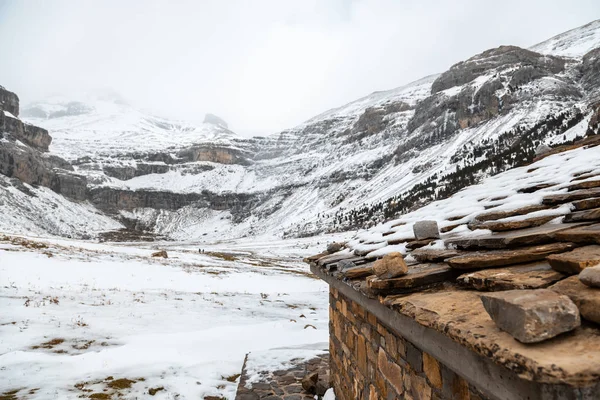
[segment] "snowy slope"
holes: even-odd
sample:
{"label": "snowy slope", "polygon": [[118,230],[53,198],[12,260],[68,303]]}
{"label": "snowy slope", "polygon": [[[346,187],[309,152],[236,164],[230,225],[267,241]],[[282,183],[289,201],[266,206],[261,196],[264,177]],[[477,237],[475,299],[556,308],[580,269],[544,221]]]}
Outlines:
{"label": "snowy slope", "polygon": [[600,20],[595,20],[583,26],[558,35],[531,47],[530,50],[545,54],[550,54],[560,56],[579,58],[594,49],[600,47]]}
{"label": "snowy slope", "polygon": [[[231,251],[226,255],[207,247],[207,254],[198,254],[197,249],[163,244],[170,255],[168,259],[157,259],[150,256],[156,249],[147,245],[113,246],[66,240],[38,240],[30,238],[8,238],[0,236],[0,306],[2,313],[0,352],[0,394],[16,390],[15,398],[48,399],[75,399],[106,395],[116,398],[202,399],[210,396],[231,399],[235,397],[238,377],[247,353],[259,354],[274,348],[287,348],[287,358],[272,359],[268,367],[274,369],[297,357],[310,359],[327,348],[328,330],[326,283],[307,276],[308,269],[300,257],[316,251],[315,241],[295,241],[281,246],[296,250],[273,255],[265,245],[262,251]],[[114,386],[110,382],[129,378],[131,385]],[[150,396],[150,388],[163,388]]]}

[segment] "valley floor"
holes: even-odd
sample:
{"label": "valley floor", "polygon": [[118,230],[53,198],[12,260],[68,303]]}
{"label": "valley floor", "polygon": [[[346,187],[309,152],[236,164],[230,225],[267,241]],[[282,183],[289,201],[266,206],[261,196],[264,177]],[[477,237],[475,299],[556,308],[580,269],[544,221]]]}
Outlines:
{"label": "valley floor", "polygon": [[[328,297],[326,283],[311,277],[301,257],[321,251],[332,237],[275,241],[269,240],[200,245],[204,253],[199,253],[199,244],[168,243],[103,244],[57,239],[5,237],[0,236],[0,399],[145,398],[151,393],[156,399],[234,399],[241,366],[247,353],[265,354],[263,369],[274,370],[285,366],[286,362],[295,357],[311,358],[327,349],[328,333]],[[270,358],[268,349],[286,348],[286,358]],[[169,258],[150,257],[158,248],[167,250]]]}

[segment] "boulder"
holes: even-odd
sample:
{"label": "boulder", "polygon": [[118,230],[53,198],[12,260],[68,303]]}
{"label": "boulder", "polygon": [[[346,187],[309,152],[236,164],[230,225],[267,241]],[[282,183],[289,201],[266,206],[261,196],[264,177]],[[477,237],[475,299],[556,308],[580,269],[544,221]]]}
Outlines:
{"label": "boulder", "polygon": [[150,256],[155,257],[157,257],[168,258],[168,254],[167,254],[166,250],[162,250],[160,251],[155,252]]}
{"label": "boulder", "polygon": [[339,251],[343,248],[343,244],[342,243],[334,242],[327,245],[327,251],[330,253],[334,253]]}
{"label": "boulder", "polygon": [[534,290],[512,290],[482,295],[481,299],[485,309],[498,327],[509,334],[522,343],[537,343],[554,337],[562,333],[571,331],[581,325],[579,310],[570,298],[548,289],[538,289]]}
{"label": "boulder", "polygon": [[586,268],[579,274],[579,278],[581,282],[590,287],[600,288],[600,264],[592,267]]}
{"label": "boulder", "polygon": [[548,261],[554,270],[568,274],[578,274],[588,267],[600,264],[600,245],[594,245],[588,246],[581,247],[569,252],[560,254],[554,254],[547,257]]}
{"label": "boulder", "polygon": [[551,147],[545,144],[541,144],[536,148],[535,153],[535,155],[538,156],[545,154],[551,151],[552,149]]}
{"label": "boulder", "polygon": [[417,221],[413,226],[413,230],[416,240],[431,239],[439,239],[440,235],[438,225],[436,221],[424,220],[426,221]]}
{"label": "boulder", "polygon": [[408,273],[408,268],[405,262],[402,254],[398,252],[394,252],[386,255],[381,259],[375,262],[373,266],[373,271],[379,278],[384,279],[388,279],[404,275]]}
{"label": "boulder", "polygon": [[557,283],[548,288],[562,295],[568,296],[576,305],[578,308],[582,318],[596,323],[600,323],[600,290],[597,288],[592,288],[582,283],[578,276],[572,276]]}

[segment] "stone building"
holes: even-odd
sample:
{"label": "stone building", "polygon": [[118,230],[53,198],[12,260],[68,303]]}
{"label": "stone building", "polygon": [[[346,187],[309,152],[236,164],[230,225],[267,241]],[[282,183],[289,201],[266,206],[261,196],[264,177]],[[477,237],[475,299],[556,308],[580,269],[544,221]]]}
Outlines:
{"label": "stone building", "polygon": [[[598,138],[592,137],[577,145],[558,149],[531,165],[507,172],[441,201],[367,231],[359,232],[353,240],[306,259],[310,263],[312,272],[329,284],[330,314],[330,377],[338,400],[415,399],[495,399],[499,400],[600,399],[600,168]],[[441,231],[423,234],[420,217],[433,215]]]}

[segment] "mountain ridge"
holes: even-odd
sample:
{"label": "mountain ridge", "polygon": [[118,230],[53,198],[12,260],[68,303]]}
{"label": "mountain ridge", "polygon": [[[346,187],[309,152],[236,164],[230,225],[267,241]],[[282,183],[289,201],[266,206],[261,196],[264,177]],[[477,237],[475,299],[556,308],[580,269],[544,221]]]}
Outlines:
{"label": "mountain ridge", "polygon": [[[138,111],[116,112],[100,115],[77,113],[86,107],[74,107],[73,115],[59,115],[54,119],[31,118],[27,121],[48,127],[54,139],[49,149],[72,164],[73,171],[67,173],[83,176],[87,181],[85,202],[129,230],[181,239],[221,239],[253,235],[300,236],[369,226],[423,204],[448,195],[483,178],[532,160],[538,144],[555,145],[597,132],[595,97],[598,91],[596,49],[576,58],[565,58],[511,46],[502,46],[479,54],[456,64],[441,74],[432,75],[392,90],[376,92],[322,113],[293,128],[267,136],[242,138],[218,123],[200,127],[152,117]],[[588,35],[589,24],[538,44],[556,43],[557,38],[579,49],[600,31],[600,23],[593,21],[594,35]]]}

